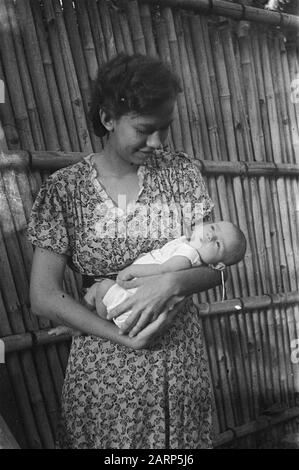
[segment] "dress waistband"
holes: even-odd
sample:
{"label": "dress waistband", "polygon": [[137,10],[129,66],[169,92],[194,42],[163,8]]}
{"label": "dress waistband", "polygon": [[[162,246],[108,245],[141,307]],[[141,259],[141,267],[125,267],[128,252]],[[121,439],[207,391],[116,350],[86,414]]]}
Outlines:
{"label": "dress waistband", "polygon": [[86,275],[82,275],[82,287],[84,288],[88,288],[92,286],[97,280],[99,280],[107,278],[114,280],[116,280],[117,276],[118,273],[109,273],[105,275],[94,276]]}

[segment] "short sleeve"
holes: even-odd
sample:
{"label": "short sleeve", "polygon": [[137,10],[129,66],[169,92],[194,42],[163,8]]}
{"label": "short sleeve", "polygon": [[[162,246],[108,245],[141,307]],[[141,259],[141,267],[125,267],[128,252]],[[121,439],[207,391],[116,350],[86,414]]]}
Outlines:
{"label": "short sleeve", "polygon": [[50,177],[41,187],[33,205],[27,230],[27,235],[30,242],[35,246],[51,250],[56,253],[70,255],[69,244],[69,240],[67,226],[67,221],[66,206],[62,195],[54,181]]}
{"label": "short sleeve", "polygon": [[182,196],[184,211],[184,222],[193,228],[195,224],[199,223],[202,221],[207,221],[212,220],[214,204],[210,197],[204,180],[201,174],[199,162],[183,153],[180,157],[180,166],[182,174]]}
{"label": "short sleeve", "polygon": [[190,261],[192,266],[202,265],[199,255],[197,252],[194,248],[186,243],[182,243],[180,244],[179,244],[174,254],[174,255],[179,256],[183,256],[187,257]]}

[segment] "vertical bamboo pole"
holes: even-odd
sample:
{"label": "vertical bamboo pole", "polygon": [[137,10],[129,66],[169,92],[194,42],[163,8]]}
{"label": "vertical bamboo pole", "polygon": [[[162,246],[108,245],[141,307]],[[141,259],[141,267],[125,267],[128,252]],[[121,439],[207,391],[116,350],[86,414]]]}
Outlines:
{"label": "vertical bamboo pole", "polygon": [[3,126],[1,120],[1,115],[0,118],[0,151],[4,151],[8,150],[6,138],[3,128]]}
{"label": "vertical bamboo pole", "polygon": [[291,125],[290,118],[287,105],[288,98],[287,93],[288,91],[284,79],[282,64],[283,60],[281,52],[280,43],[281,36],[276,33],[273,38],[273,62],[272,66],[273,74],[277,79],[273,82],[276,84],[277,90],[276,92],[277,102],[280,109],[280,115],[282,123],[283,137],[285,142],[286,148],[286,162],[292,163],[295,159],[294,153],[294,149],[292,144],[291,131]]}
{"label": "vertical bamboo pole", "polygon": [[213,334],[213,330],[211,324],[212,319],[207,316],[203,318],[202,325],[202,331],[205,339],[205,343],[207,354],[208,362],[210,370],[211,381],[213,396],[213,417],[214,431],[216,435],[225,429],[225,418],[223,410],[222,401],[219,373],[218,363],[215,356],[215,347],[214,349],[215,340]]}
{"label": "vertical bamboo pole", "polygon": [[[54,444],[52,433],[49,424],[48,419],[37,378],[37,376],[31,352],[25,351],[20,355],[22,364],[24,377],[29,392],[34,413],[38,428],[43,444],[47,447],[52,448]],[[13,333],[25,332],[23,318],[26,322],[26,326],[29,326],[30,320],[26,311],[26,307],[23,302],[21,310],[15,286],[11,274],[9,261],[6,252],[4,241],[2,235],[2,231],[0,231],[0,244],[1,260],[2,266],[6,273],[6,277],[0,276],[0,287],[3,297],[5,305],[9,315],[9,321],[12,327]],[[46,381],[49,373],[44,365],[45,374],[39,371],[42,375],[42,379]],[[3,193],[3,189],[0,189],[1,197]],[[51,393],[50,388],[47,393]],[[41,364],[39,357],[38,363]],[[31,325],[31,330],[33,329]]]}
{"label": "vertical bamboo pole", "polygon": [[[296,286],[295,271],[295,267],[292,249],[292,242],[289,231],[290,223],[288,209],[288,203],[286,193],[284,178],[279,178],[274,183],[277,187],[276,191],[272,185],[272,189],[275,195],[278,193],[278,198],[277,202],[279,205],[279,210],[278,212],[279,216],[278,220],[279,224],[279,231],[283,234],[283,238],[285,241],[285,245],[282,249],[289,263],[283,262],[283,266],[288,265],[288,273],[285,272],[285,268],[283,268],[286,283],[291,282],[292,285]],[[265,70],[265,86],[268,91],[269,101],[274,99],[274,93],[273,82],[271,73],[269,52],[268,50],[267,43],[264,43],[262,49],[264,57],[263,63]],[[271,125],[273,135],[271,139],[278,137],[274,133],[277,127],[277,108],[274,101],[271,107],[271,102],[269,102],[270,125]],[[274,162],[282,162],[282,157],[279,151],[280,146],[277,148],[273,146],[274,156]],[[288,277],[290,278],[288,282]]]}
{"label": "vertical bamboo pole", "polygon": [[216,115],[212,91],[209,74],[207,55],[203,39],[204,35],[201,19],[195,15],[190,18],[190,26],[197,69],[204,105],[209,134],[212,156],[214,160],[221,160],[221,152]]}
{"label": "vertical bamboo pole", "polygon": [[[77,135],[77,131],[72,107],[70,94],[65,72],[61,50],[59,42],[55,13],[50,1],[49,0],[45,2],[43,11],[45,19],[45,23],[47,26],[47,30],[43,31],[43,34],[48,37],[49,48],[53,62],[55,75],[54,84],[56,81],[59,92],[54,99],[54,95],[52,99],[61,101],[62,106],[68,132],[68,136],[71,143],[71,149],[74,151],[80,148],[79,140]],[[57,89],[53,89],[53,93],[57,94]],[[44,23],[40,23],[41,28]]]}
{"label": "vertical bamboo pole", "polygon": [[214,51],[211,47],[210,36],[209,38],[210,29],[208,26],[208,20],[203,16],[201,19],[203,35],[204,43],[205,48],[210,79],[211,89],[213,94],[213,98],[215,110],[215,116],[217,123],[218,132],[220,145],[221,149],[220,159],[224,160],[228,160],[227,146],[226,141],[224,130],[223,118],[220,105],[219,98],[219,92],[216,79],[215,71],[215,67],[213,61],[213,55]]}
{"label": "vertical bamboo pole", "polygon": [[72,149],[64,116],[63,109],[59,95],[51,56],[47,39],[47,33],[46,33],[40,5],[37,1],[32,1],[31,4],[34,21],[38,40],[40,47],[41,55],[47,81],[49,92],[49,94],[53,108],[54,119],[57,124],[57,130],[59,138],[60,147],[66,151],[71,151]]}
{"label": "vertical bamboo pole", "polygon": [[[27,60],[32,80],[34,83],[34,90],[38,108],[40,115],[41,124],[43,129],[43,133],[46,145],[49,150],[59,148],[58,137],[56,129],[56,125],[53,114],[51,102],[49,98],[48,89],[44,71],[42,64],[42,60],[31,10],[29,0],[25,0],[22,2],[16,2],[15,4],[17,16],[21,32]],[[50,128],[52,132],[48,132]]]}
{"label": "vertical bamboo pole", "polygon": [[269,121],[266,103],[265,91],[264,87],[262,67],[261,60],[261,53],[258,39],[260,32],[258,28],[254,28],[254,33],[251,37],[252,47],[252,53],[254,61],[255,76],[257,85],[258,100],[261,117],[265,148],[265,157],[264,157],[266,161],[272,161],[272,144],[270,134]]}
{"label": "vertical bamboo pole", "polygon": [[[167,33],[168,39],[169,48],[171,56],[171,61],[173,69],[176,73],[181,79],[182,85],[183,83],[182,74],[179,56],[178,43],[174,26],[172,13],[170,8],[164,8],[161,10],[161,14],[165,21],[164,25],[165,25]],[[183,149],[190,155],[194,155],[190,130],[188,113],[185,94],[185,89],[183,93],[178,95],[178,109],[180,118],[182,133]]]}
{"label": "vertical bamboo pole", "polygon": [[3,71],[1,61],[1,56],[0,58],[0,79],[2,79],[4,84],[5,94],[5,103],[2,103],[0,109],[0,116],[2,124],[3,137],[1,138],[5,139],[5,146],[0,148],[5,149],[6,146],[10,150],[16,149],[20,147],[19,137],[16,124],[11,107],[9,98],[8,89],[6,85],[6,80]]}
{"label": "vertical bamboo pole", "polygon": [[[92,50],[93,44],[89,45],[93,41],[88,33],[88,43],[85,48],[87,53],[86,61],[85,59],[79,33],[78,22],[78,17],[83,16],[79,10],[78,14],[74,9],[72,0],[63,0],[63,13],[65,25],[71,49],[81,94],[82,96],[84,110],[87,117],[90,105],[91,97],[90,83],[96,79],[98,65],[95,54],[95,50],[93,50],[94,59],[90,60],[90,47]],[[87,120],[88,129],[93,147],[95,151],[99,151],[102,147],[101,140],[92,132],[91,123]],[[87,26],[81,24],[81,29],[87,30]],[[74,132],[76,127],[74,122]],[[86,11],[85,17],[86,19],[87,12]]]}
{"label": "vertical bamboo pole", "polygon": [[[7,172],[3,175],[7,194],[10,195],[10,205],[14,219],[14,225],[19,228],[17,232],[21,250],[19,255],[21,260],[23,254],[24,266],[27,272],[27,276],[29,279],[31,266],[32,250],[28,243],[24,232],[24,228],[26,225],[26,218],[24,215],[24,207],[16,202],[21,200],[15,180],[12,179],[13,173]],[[56,362],[58,368],[57,371],[59,371],[59,364],[57,355],[56,355],[55,347],[47,349],[47,356],[52,362]],[[26,187],[26,182],[21,174],[18,172],[18,179],[19,187],[23,190],[22,197],[25,192],[28,196],[28,191],[24,190]],[[16,20],[11,3],[10,6],[9,13],[11,24],[16,24]],[[32,92],[30,86],[30,81],[28,81],[27,91],[27,95],[29,95],[29,99],[33,102],[33,95],[31,98]],[[48,327],[49,323],[47,320],[39,319],[38,323],[42,327]],[[45,364],[45,358],[44,353],[39,355],[38,368],[40,363]],[[24,64],[23,69],[23,73],[26,74],[26,68]],[[50,406],[51,409],[55,409],[53,403]],[[46,370],[44,364],[41,371]],[[63,380],[61,375],[60,382]],[[49,399],[51,400],[51,395],[49,395]],[[19,56],[21,56],[21,52],[19,52]],[[48,383],[46,379],[44,383]],[[19,270],[16,271],[20,274]],[[19,50],[21,47],[19,44]],[[52,425],[54,426],[53,420]]]}
{"label": "vertical bamboo pole", "polygon": [[[212,344],[217,344],[217,349],[212,351],[210,355],[215,355],[215,360],[217,364],[217,374],[218,378],[217,382],[221,392],[219,399],[221,404],[218,410],[219,421],[224,426],[223,430],[229,427],[235,426],[235,421],[236,419],[234,407],[232,406],[231,391],[228,372],[230,372],[231,367],[228,368],[227,359],[227,353],[225,339],[222,332],[226,330],[223,327],[223,318],[216,316],[211,319],[210,326],[212,330],[212,334],[215,340]],[[228,213],[226,204],[219,204],[219,197],[220,193],[217,188],[215,178],[209,178],[209,187],[214,188],[209,190],[215,205],[215,220],[223,220]],[[209,291],[205,295],[210,303],[215,300],[216,294]],[[219,409],[223,410],[223,416]],[[200,299],[202,298],[202,294],[200,294]]]}
{"label": "vertical bamboo pole", "polygon": [[128,0],[126,3],[126,10],[129,23],[132,34],[134,49],[136,53],[142,54],[146,54],[146,50],[145,41],[141,24],[140,12],[139,11],[138,4],[137,0]]}
{"label": "vertical bamboo pole", "polygon": [[[222,115],[224,119],[224,124],[225,134],[230,160],[237,161],[238,150],[237,150],[235,134],[231,131],[234,128],[231,104],[231,95],[229,87],[224,53],[220,37],[220,31],[214,28],[211,32],[211,48],[215,56],[215,73],[221,101]],[[241,183],[238,178],[226,178],[225,185],[230,194],[229,201],[234,201],[234,193],[236,200],[242,200],[243,198]],[[244,212],[239,204],[230,204],[231,210],[230,209],[231,215],[240,226],[240,227],[244,232],[248,240],[247,223]],[[245,267],[244,262],[238,263],[238,269],[234,268],[231,268],[233,279],[233,285],[236,287],[228,286],[230,291],[233,288],[238,290],[232,294],[235,298],[239,296],[239,290],[236,286],[238,285],[237,276],[238,271],[243,286],[246,286]],[[238,215],[234,215],[236,211]]]}
{"label": "vertical bamboo pole", "polygon": [[[11,106],[9,94],[7,86],[6,85],[5,104],[2,104],[0,108],[1,112],[1,116],[3,120],[6,137],[9,136],[8,144],[10,149],[20,148],[20,143],[23,147],[24,141],[28,142],[28,137],[20,129],[20,141],[17,133],[18,123],[15,121],[12,108]],[[18,185],[21,191],[23,201],[27,201],[26,196],[28,196],[28,181],[33,192],[34,192],[39,184],[40,178],[38,171],[31,173],[25,173],[24,178],[21,171],[17,171],[16,174],[18,182]],[[5,78],[3,72],[0,57],[0,77]],[[7,84],[6,78],[4,81],[5,85]],[[23,190],[25,186],[26,190]]]}
{"label": "vertical bamboo pole", "polygon": [[133,40],[128,21],[128,18],[125,9],[120,9],[118,13],[119,21],[124,44],[127,54],[132,55],[134,54]]}
{"label": "vertical bamboo pole", "polygon": [[113,58],[117,53],[115,42],[114,40],[112,27],[108,9],[108,5],[106,0],[99,0],[98,3],[98,8],[99,16],[102,27],[105,44],[106,45],[107,57],[109,59]]}
{"label": "vertical bamboo pole", "polygon": [[[23,271],[27,271],[27,276],[29,279],[32,254],[32,248],[27,239],[24,235],[24,228],[26,224],[22,202],[13,176],[9,170],[2,173],[0,187],[3,194],[1,208],[2,206],[1,217],[3,222],[2,231],[7,245],[9,240],[15,239],[15,243],[9,249],[9,254],[14,255],[13,262],[9,261],[13,270],[13,275],[16,280],[16,285],[20,301],[23,306],[24,317],[26,326],[30,331],[38,329],[40,327],[49,327],[50,324],[48,320],[41,320],[38,322],[36,318],[31,317],[25,306],[29,304],[28,293],[28,282]],[[36,362],[38,371],[43,377],[43,384],[49,392],[46,396],[46,404],[49,400],[50,417],[52,420],[53,429],[55,424],[55,411],[57,407],[53,393],[49,372],[47,369],[46,358],[42,348],[36,354]],[[51,362],[56,365],[55,370],[54,378],[60,379],[59,384],[60,389],[63,381],[62,373],[60,373],[60,367],[54,346],[47,349],[47,355]],[[18,233],[19,245],[14,234],[14,229]],[[24,269],[22,268],[21,263],[22,258],[24,263]],[[3,195],[6,194],[7,202]]]}
{"label": "vertical bamboo pole", "polygon": [[[26,440],[31,449],[41,448],[42,446],[31,407],[29,396],[25,384],[21,367],[21,361],[17,353],[13,353],[6,357],[6,362],[7,368],[14,392],[16,396],[16,401],[26,434]],[[12,334],[12,332],[4,304],[1,291],[0,289],[0,336],[8,336]]]}
{"label": "vertical bamboo pole", "polygon": [[[297,98],[298,94],[296,91],[297,88],[296,85],[299,72],[299,63],[297,51],[297,47],[295,41],[289,40],[287,43],[287,50],[288,62],[290,74],[291,83],[294,84],[295,90],[293,89],[294,96],[293,97],[293,102],[295,113],[296,120],[297,124],[297,129],[299,132],[299,105],[298,100]],[[298,157],[297,160],[298,162]]]}
{"label": "vertical bamboo pole", "polygon": [[65,71],[73,109],[80,146],[81,151],[92,152],[92,147],[85,116],[84,109],[82,103],[82,98],[79,87],[73,60],[69,43],[63,18],[62,8],[58,0],[52,0],[55,10],[56,21],[59,40]]}
{"label": "vertical bamboo pole", "polygon": [[140,15],[143,32],[144,36],[145,46],[147,53],[147,55],[154,57],[157,57],[157,52],[154,34],[152,26],[152,13],[148,4],[141,4],[140,7]]}
{"label": "vertical bamboo pole", "polygon": [[[160,12],[160,10],[156,10],[154,17],[154,26],[156,34],[157,42],[157,46],[160,58],[170,65],[171,63],[170,50],[166,30],[165,21]],[[181,121],[180,120],[179,106],[178,104],[177,111],[174,116],[174,120],[171,125],[172,137],[174,147],[178,150],[183,150],[184,148],[182,133]]]}
{"label": "vertical bamboo pole", "polygon": [[114,8],[109,11],[113,33],[113,34],[115,41],[116,49],[118,53],[122,53],[120,52],[126,53],[126,49],[121,29],[120,20],[120,8]]}
{"label": "vertical bamboo pole", "polygon": [[195,157],[201,159],[211,160],[212,158],[207,125],[203,103],[203,98],[200,86],[199,85],[199,78],[198,78],[191,36],[190,32],[189,21],[189,15],[184,14],[182,13],[183,26],[185,38],[186,47],[188,55],[190,66],[190,71],[192,78],[192,85],[194,89],[195,100],[198,111],[199,117],[199,131],[201,138],[199,142],[200,147],[199,150],[199,155]]}
{"label": "vertical bamboo pole", "polygon": [[13,2],[6,0],[5,4],[7,19],[9,19],[10,25],[10,31],[14,41],[16,57],[19,69],[20,77],[23,86],[23,90],[31,126],[34,143],[36,149],[44,149],[45,146],[41,123],[39,118],[38,111],[35,100],[28,68],[26,63],[23,45],[21,38],[21,35],[18,22],[15,15]]}
{"label": "vertical bamboo pole", "polygon": [[191,72],[191,68],[189,63],[182,23],[181,12],[174,11],[173,16],[174,25],[178,39],[179,59],[181,64],[182,78],[184,85],[184,95],[185,95],[189,119],[191,138],[194,156],[199,159],[201,154],[203,157],[201,142],[201,135],[199,115],[196,103],[196,98],[193,85]]}
{"label": "vertical bamboo pole", "polygon": [[87,0],[86,5],[89,16],[90,24],[93,36],[98,65],[101,66],[107,61],[107,54],[104,36],[103,32],[96,0]]}
{"label": "vertical bamboo pole", "polygon": [[76,9],[79,32],[80,43],[83,51],[88,72],[88,75],[91,81],[95,80],[97,75],[98,64],[97,63],[95,47],[92,35],[91,27],[88,14],[86,2],[81,0],[75,0]]}
{"label": "vertical bamboo pole", "polygon": [[[9,29],[5,30],[2,26],[0,30],[1,54],[3,70],[1,70],[1,76],[5,77],[4,83],[7,91],[10,96],[17,128],[19,132],[19,137],[23,148],[34,149],[34,144],[31,131],[29,118],[24,98],[21,92],[22,88],[17,62],[14,56],[14,47],[12,38]],[[0,16],[3,21],[3,24],[9,24],[3,0],[0,4]]]}

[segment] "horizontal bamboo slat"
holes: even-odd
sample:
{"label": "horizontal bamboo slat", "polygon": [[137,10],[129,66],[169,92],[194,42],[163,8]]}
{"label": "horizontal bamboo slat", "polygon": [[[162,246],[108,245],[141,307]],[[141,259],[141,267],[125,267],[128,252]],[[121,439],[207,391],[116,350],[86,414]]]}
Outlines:
{"label": "horizontal bamboo slat", "polygon": [[[294,163],[256,162],[236,161],[238,162],[220,161],[196,160],[202,173],[206,175],[218,175],[250,177],[261,176],[281,177],[282,176],[299,176],[299,166]],[[76,152],[26,151],[6,151],[0,153],[0,170],[28,168],[34,170],[45,170],[52,172],[57,170],[79,162],[83,157],[88,155],[88,153]]]}
{"label": "horizontal bamboo slat", "polygon": [[[274,307],[291,305],[299,303],[299,292],[297,291],[278,294],[271,294],[259,296],[248,297],[244,297],[241,299],[233,299],[221,302],[207,303],[199,304],[198,307],[199,315],[202,317],[235,313],[252,312],[256,310],[267,309]],[[42,330],[38,331],[30,332],[15,335],[11,335],[0,338],[5,343],[5,352],[8,353],[15,352],[26,349],[30,349],[38,346],[55,343],[67,340],[71,337],[69,334],[64,334],[59,336],[49,335],[48,330]]]}
{"label": "horizontal bamboo slat", "polygon": [[206,14],[212,14],[230,17],[239,21],[244,20],[276,26],[282,26],[291,29],[298,30],[299,26],[299,19],[296,15],[291,15],[274,11],[260,9],[249,6],[222,0],[145,0],[141,0],[143,3],[154,4],[158,3],[162,6],[168,6],[174,8],[180,8]]}
{"label": "horizontal bamboo slat", "polygon": [[257,433],[264,430],[268,430],[272,427],[278,424],[289,420],[294,418],[298,418],[299,414],[299,407],[294,407],[294,408],[278,413],[274,416],[269,416],[263,415],[259,416],[256,420],[245,424],[245,425],[233,428],[229,430],[218,435],[217,436],[214,441],[214,446],[219,447],[246,436]]}

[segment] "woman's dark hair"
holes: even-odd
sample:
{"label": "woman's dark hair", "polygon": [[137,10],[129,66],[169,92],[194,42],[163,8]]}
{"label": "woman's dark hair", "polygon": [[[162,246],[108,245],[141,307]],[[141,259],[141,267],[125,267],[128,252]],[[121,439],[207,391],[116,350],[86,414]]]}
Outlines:
{"label": "woman's dark hair", "polygon": [[104,65],[99,71],[97,79],[94,86],[89,114],[89,118],[92,124],[94,132],[97,136],[102,137],[108,132],[101,122],[99,114],[100,110],[104,110],[114,118],[118,119],[123,115],[132,112],[145,115],[149,115],[162,103],[172,98],[176,97],[178,93],[182,91],[180,84],[179,78],[170,70],[166,64],[158,59],[138,54],[134,55],[128,55],[121,53]]}

